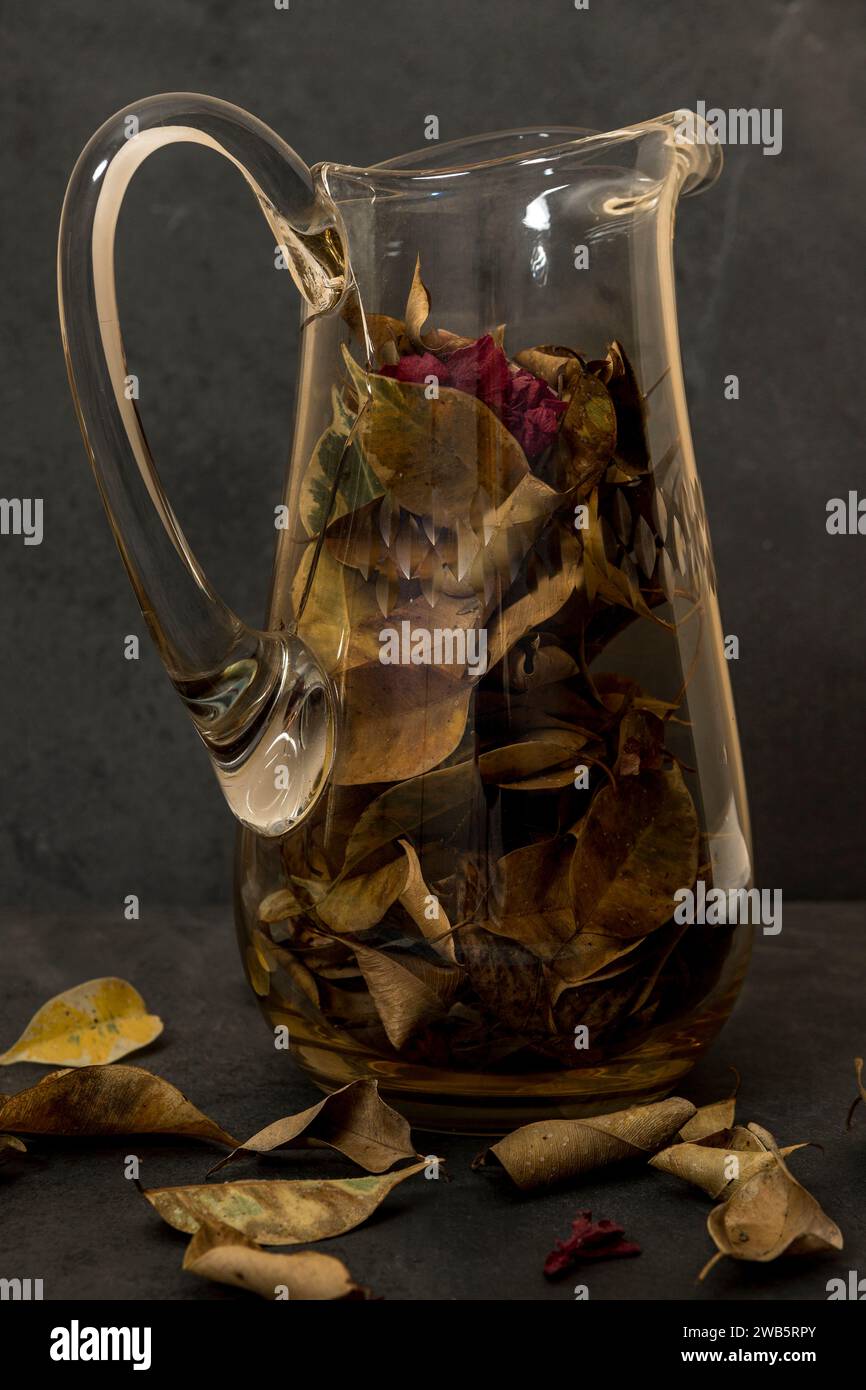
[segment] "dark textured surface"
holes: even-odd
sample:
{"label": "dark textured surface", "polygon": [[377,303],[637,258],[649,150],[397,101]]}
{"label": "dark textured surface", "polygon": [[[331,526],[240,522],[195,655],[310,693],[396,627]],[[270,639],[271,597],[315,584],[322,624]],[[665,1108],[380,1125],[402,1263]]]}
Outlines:
{"label": "dark textured surface", "polygon": [[[732,148],[718,187],[682,209],[678,239],[681,331],[697,452],[715,541],[725,630],[740,635],[741,655],[733,670],[755,823],[760,882],[799,897],[866,896],[866,864],[857,830],[866,813],[865,724],[857,715],[866,659],[866,608],[854,601],[862,588],[863,538],[825,535],[825,501],[858,485],[860,367],[862,187],[853,183],[862,143],[854,109],[865,61],[863,9],[855,0],[757,0],[752,4],[620,1],[577,12],[569,0],[439,0],[431,5],[361,0],[292,0],[290,9],[208,0],[154,0],[143,8],[78,0],[75,6],[15,6],[0,62],[5,113],[4,182],[14,193],[3,227],[3,496],[43,496],[47,530],[41,548],[0,537],[6,665],[0,696],[4,737],[0,893],[14,907],[116,910],[125,894],[192,907],[227,901],[231,827],[201,752],[145,638],[139,663],[122,660],[124,635],[145,632],[88,472],[66,385],[54,301],[55,234],[65,183],[85,140],[110,113],[141,96],[174,88],[207,91],[252,109],[311,160],[373,161],[422,144],[425,115],[439,115],[442,139],[548,121],[604,128],[692,104],[783,108],[784,149],[773,159],[754,147]],[[297,304],[252,201],[226,162],[175,147],[138,174],[122,216],[119,287],[129,358],[142,383],[141,413],[179,516],[208,573],[246,619],[260,620],[292,413]],[[740,375],[741,400],[723,400],[723,376]]]}
{"label": "dark textured surface", "polygon": [[[699,1104],[731,1093],[730,1065],[743,1075],[737,1119],[762,1123],[782,1142],[813,1141],[790,1165],[841,1227],[847,1245],[840,1255],[761,1266],[717,1265],[702,1286],[694,1278],[714,1249],[705,1230],[709,1199],[673,1178],[642,1169],[588,1176],[576,1189],[520,1196],[502,1175],[470,1172],[469,1163],[480,1146],[478,1139],[415,1134],[420,1149],[446,1156],[452,1181],[412,1179],[394,1193],[366,1226],[318,1248],[343,1256],[357,1279],[391,1300],[569,1300],[575,1283],[588,1283],[591,1299],[826,1299],[826,1280],[866,1266],[866,1218],[861,1195],[866,1145],[866,1109],[850,1134],[845,1132],[845,1115],[855,1092],[853,1056],[864,1051],[862,905],[787,906],[781,936],[760,939],[739,1008],[713,1048],[681,1090]],[[92,975],[116,970],[134,982],[166,1023],[165,1034],[150,1049],[129,1059],[168,1078],[229,1131],[244,1136],[318,1098],[284,1054],[276,1052],[242,975],[227,915],[148,914],[135,927],[116,918],[43,917],[28,923],[7,914],[2,921],[4,973],[0,993],[1,1041],[7,1046],[46,997]],[[140,1155],[145,1186],[202,1181],[218,1150],[139,1138],[69,1143],[33,1142],[29,1159],[0,1171],[0,1276],[44,1278],[46,1299],[198,1299],[245,1298],[180,1272],[185,1238],[163,1225],[122,1174],[125,1155]],[[550,1287],[540,1273],[545,1255],[581,1208],[617,1220],[644,1249],[639,1258],[590,1267]],[[297,1153],[269,1160],[242,1159],[230,1177],[357,1175],[335,1155]],[[2,1090],[18,1090],[44,1076],[46,1068],[19,1064],[0,1073]]]}

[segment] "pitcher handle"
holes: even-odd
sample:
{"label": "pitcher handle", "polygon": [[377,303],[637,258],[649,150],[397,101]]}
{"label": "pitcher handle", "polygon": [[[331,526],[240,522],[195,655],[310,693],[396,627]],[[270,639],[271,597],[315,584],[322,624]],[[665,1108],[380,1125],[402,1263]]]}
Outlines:
{"label": "pitcher handle", "polygon": [[62,210],[58,252],[58,294],[67,367],[80,427],[112,529],[145,618],[170,677],[208,751],[223,792],[236,818],[262,835],[280,835],[296,824],[314,807],[328,779],[335,753],[335,704],[328,678],[311,651],[294,634],[249,629],[214,591],[192,553],[163,490],[143,432],[127,370],[117,308],[114,273],[115,227],[126,188],[139,165],[155,150],[176,142],[197,143],[220,152],[238,168],[256,197],[277,244],[286,247],[292,276],[314,312],[327,312],[342,298],[347,270],[344,236],[336,208],[316,191],[310,170],[291,148],[263,123],[228,103],[197,94],[177,93],[156,96],[125,108],[106,122],[85,147],[72,175]]}

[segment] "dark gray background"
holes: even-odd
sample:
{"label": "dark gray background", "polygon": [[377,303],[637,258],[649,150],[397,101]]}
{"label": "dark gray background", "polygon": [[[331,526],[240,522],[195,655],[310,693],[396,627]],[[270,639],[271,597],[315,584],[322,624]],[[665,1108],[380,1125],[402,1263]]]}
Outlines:
{"label": "dark gray background", "polygon": [[[681,209],[678,245],[680,323],[696,446],[714,537],[726,631],[739,634],[742,656],[732,669],[756,831],[760,882],[793,897],[855,898],[866,893],[863,685],[866,630],[862,585],[865,538],[826,536],[825,502],[860,484],[863,433],[854,417],[862,399],[862,124],[855,121],[866,57],[859,0],[654,0],[595,0],[581,13],[567,0],[293,0],[287,13],[259,3],[159,0],[132,6],[82,1],[18,7],[3,51],[4,179],[12,198],[4,229],[3,496],[43,496],[47,527],[41,548],[2,537],[4,672],[0,692],[3,738],[0,867],[2,901],[16,909],[120,908],[123,896],[196,907],[227,899],[232,828],[208,765],[148,645],[138,663],[123,660],[123,635],[145,632],[90,479],[66,384],[55,311],[54,246],[64,184],[92,130],[120,106],[160,90],[203,90],[249,108],[285,136],[307,158],[369,163],[422,144],[424,115],[439,115],[443,140],[492,129],[558,122],[606,129],[686,105],[782,107],[784,150],[772,159],[753,147],[731,149],[721,183]],[[260,621],[268,582],[273,525],[292,421],[297,302],[288,276],[275,274],[269,237],[241,181],[225,162],[198,151],[169,149],[139,173],[123,209],[119,278],[129,361],[142,380],[142,417],[184,528],[215,584],[246,619]],[[741,401],[723,400],[723,377],[740,375]]]}

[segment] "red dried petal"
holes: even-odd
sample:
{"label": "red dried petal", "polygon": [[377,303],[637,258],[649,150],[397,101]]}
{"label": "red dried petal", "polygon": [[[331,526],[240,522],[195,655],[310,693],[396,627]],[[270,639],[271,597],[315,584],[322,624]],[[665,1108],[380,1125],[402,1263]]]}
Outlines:
{"label": "red dried petal", "polygon": [[572,1235],[565,1241],[557,1241],[553,1250],[547,1257],[544,1264],[544,1274],[549,1278],[557,1278],[581,1261],[628,1257],[640,1254],[642,1250],[637,1244],[623,1240],[624,1229],[606,1218],[593,1225],[590,1212],[583,1212],[572,1222]]}

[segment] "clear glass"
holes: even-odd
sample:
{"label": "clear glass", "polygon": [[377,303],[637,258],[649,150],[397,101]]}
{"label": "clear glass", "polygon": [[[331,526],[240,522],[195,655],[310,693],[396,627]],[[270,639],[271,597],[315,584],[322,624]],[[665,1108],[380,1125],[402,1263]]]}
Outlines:
{"label": "clear glass", "polygon": [[[686,1073],[729,1015],[747,965],[751,928],[679,923],[678,901],[699,884],[735,891],[752,883],[748,814],[706,523],[692,452],[677,334],[671,257],[678,197],[713,182],[722,158],[690,113],[678,113],[603,135],[568,129],[519,131],[429,148],[366,170],[326,163],[307,172],[292,153],[295,182],[261,203],[271,225],[278,196],[304,310],[297,416],[266,629],[251,635],[221,606],[251,671],[261,650],[279,653],[279,668],[229,759],[209,740],[222,785],[239,820],[235,909],[246,972],[271,1025],[287,1025],[294,1057],[325,1090],[368,1075],[418,1124],[486,1133],[545,1116],[579,1115],[665,1095]],[[193,635],[213,626],[212,615],[180,608],[145,537],[142,567],[153,576],[156,635],[182,627],[167,664],[207,744],[202,707],[231,722],[238,661],[215,641],[204,662],[188,657]],[[261,202],[260,127],[237,151]],[[95,368],[69,364],[80,401]],[[93,450],[112,469],[116,440]],[[121,542],[133,520],[112,507]],[[299,708],[273,691],[303,692]]]}

